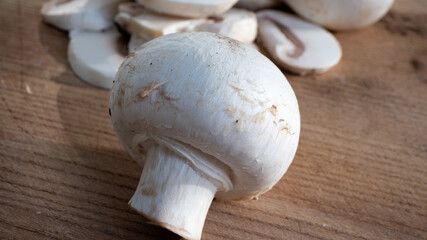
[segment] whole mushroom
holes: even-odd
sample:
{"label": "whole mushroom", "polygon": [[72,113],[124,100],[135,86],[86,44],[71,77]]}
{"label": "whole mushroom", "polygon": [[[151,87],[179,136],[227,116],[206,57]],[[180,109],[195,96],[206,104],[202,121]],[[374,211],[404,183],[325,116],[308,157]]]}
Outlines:
{"label": "whole mushroom", "polygon": [[360,28],[373,24],[383,17],[388,11],[395,0],[284,0],[290,7],[300,15],[311,21],[321,25],[332,30],[348,30]]}
{"label": "whole mushroom", "polygon": [[135,160],[145,164],[137,190],[128,204],[154,223],[166,228],[187,239],[200,239],[206,215],[214,197],[225,200],[253,199],[271,189],[280,179],[289,167],[296,152],[300,133],[300,118],[297,100],[291,87],[283,74],[272,62],[257,51],[236,40],[211,33],[178,33],[157,38],[140,46],[128,56],[119,69],[111,94],[110,103],[112,123],[119,140]]}

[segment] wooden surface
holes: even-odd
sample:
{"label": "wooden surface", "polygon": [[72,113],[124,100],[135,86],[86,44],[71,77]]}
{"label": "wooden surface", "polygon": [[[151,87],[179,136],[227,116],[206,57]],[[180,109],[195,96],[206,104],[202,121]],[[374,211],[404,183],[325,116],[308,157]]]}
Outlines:
{"label": "wooden surface", "polygon": [[[299,99],[302,118],[302,133],[298,153],[288,172],[275,188],[256,201],[226,203],[214,201],[208,214],[202,239],[427,239],[427,0],[397,0],[390,14],[376,25],[357,31],[336,34],[343,47],[344,57],[339,66],[322,76],[298,77],[286,73]],[[39,14],[41,1],[0,0],[0,239],[180,239],[160,228],[147,224],[145,219],[128,208],[127,203],[137,185],[141,169],[128,155],[120,145],[112,129],[108,113],[108,92],[87,85],[74,76],[66,62],[67,34],[42,24]]]}

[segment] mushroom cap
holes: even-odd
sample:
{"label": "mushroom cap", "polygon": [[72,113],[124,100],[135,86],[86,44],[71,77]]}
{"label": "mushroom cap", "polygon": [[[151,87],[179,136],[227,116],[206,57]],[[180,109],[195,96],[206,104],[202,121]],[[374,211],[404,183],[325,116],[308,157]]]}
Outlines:
{"label": "mushroom cap", "polygon": [[110,103],[113,127],[121,142],[133,157],[139,162],[144,162],[146,151],[153,144],[161,144],[185,157],[199,173],[218,179],[225,175],[215,174],[215,169],[222,169],[228,179],[219,179],[223,183],[230,182],[230,185],[221,187],[216,197],[222,199],[248,199],[259,195],[269,190],[283,175],[291,163],[297,148],[300,131],[300,118],[297,100],[291,87],[283,74],[272,62],[257,51],[236,40],[211,33],[180,33],[163,36],[146,43],[130,54],[119,69],[111,94]]}
{"label": "mushroom cap", "polygon": [[262,10],[257,13],[259,20],[259,36],[264,47],[279,65],[292,72],[303,75],[310,73],[323,73],[339,63],[342,56],[342,51],[339,43],[331,33],[319,26],[303,20],[295,16],[280,11],[272,10]]}
{"label": "mushroom cap", "polygon": [[45,22],[46,22],[63,30],[67,30],[69,31],[77,29],[98,30],[106,29],[112,25],[112,20],[117,10],[118,5],[123,2],[128,0],[71,0],[73,1],[65,0],[53,0],[44,4],[41,11]]}
{"label": "mushroom cap", "polygon": [[394,0],[285,0],[286,3],[295,11],[300,15],[311,21],[321,25],[332,30],[348,30],[360,28],[367,26],[376,22],[384,16],[393,4]]}
{"label": "mushroom cap", "polygon": [[112,87],[114,79],[119,67],[127,54],[127,49],[121,35],[115,28],[101,32],[78,30],[74,30],[69,33],[70,41],[68,47],[68,61],[74,73],[80,78],[86,82],[98,87],[108,89]]}
{"label": "mushroom cap", "polygon": [[175,16],[187,17],[194,18],[201,18],[213,15],[218,15],[223,13],[232,7],[238,0],[173,0],[137,0],[137,2],[152,10],[157,12]]}

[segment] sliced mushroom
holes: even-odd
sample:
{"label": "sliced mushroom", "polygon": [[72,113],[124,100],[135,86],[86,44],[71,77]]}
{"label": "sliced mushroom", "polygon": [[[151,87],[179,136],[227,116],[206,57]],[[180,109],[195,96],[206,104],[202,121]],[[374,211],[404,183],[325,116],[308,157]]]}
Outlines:
{"label": "sliced mushroom", "polygon": [[121,25],[131,33],[143,39],[151,40],[157,37],[169,34],[181,32],[189,32],[204,31],[216,33],[239,40],[246,43],[253,42],[257,34],[257,16],[252,12],[241,9],[230,9],[229,11],[219,16],[197,19],[176,17],[155,13],[149,10],[145,10],[137,16],[133,16],[123,13],[119,13],[116,17],[116,21],[121,22]]}
{"label": "sliced mushroom", "polygon": [[233,8],[229,10],[223,14],[216,17],[210,18],[216,20],[210,23],[204,24],[197,28],[197,31],[204,31],[209,32],[216,33],[241,41],[245,43],[249,43],[254,41],[257,35],[257,27],[258,29],[257,18],[255,13],[242,9]]}
{"label": "sliced mushroom", "polygon": [[112,29],[101,32],[78,30],[70,31],[70,40],[68,48],[68,60],[72,69],[77,76],[83,80],[95,86],[107,89],[112,87],[114,78],[119,67],[127,54],[126,43],[122,41],[122,37],[118,31],[114,29]]}
{"label": "sliced mushroom", "polygon": [[235,7],[239,8],[243,8],[248,9],[254,11],[258,10],[272,7],[279,4],[280,2],[280,0],[239,0],[235,6]]}
{"label": "sliced mushroom", "polygon": [[150,9],[156,12],[170,15],[177,16],[195,18],[202,18],[207,17],[213,15],[219,15],[223,13],[232,7],[238,0],[203,0],[199,1],[191,0],[137,0],[137,2]]}
{"label": "sliced mushroom", "polygon": [[318,73],[322,73],[334,66],[340,61],[342,54],[341,48],[338,42],[333,35],[324,29],[314,24],[309,23],[289,14],[273,10],[264,10],[257,13],[259,20],[259,33],[263,48],[269,53],[278,65],[290,71],[301,75]]}
{"label": "sliced mushroom", "polygon": [[147,42],[148,41],[135,35],[131,35],[130,40],[128,44],[128,51],[129,53],[133,52],[136,48],[143,44]]}
{"label": "sliced mushroom", "polygon": [[206,215],[214,197],[225,200],[253,199],[271,189],[284,174],[290,165],[297,149],[300,131],[300,118],[297,100],[291,87],[282,72],[269,60],[260,53],[238,41],[214,33],[178,33],[157,38],[145,44],[129,55],[120,68],[111,92],[110,105],[113,127],[122,144],[136,160],[145,164],[137,190],[128,204],[151,221],[176,233],[187,239],[200,239]]}
{"label": "sliced mushroom", "polygon": [[44,4],[41,11],[45,22],[50,24],[63,30],[85,29],[90,30],[101,30],[109,28],[112,24],[115,13],[116,15],[118,4],[128,0],[53,0]]}
{"label": "sliced mushroom", "polygon": [[284,0],[288,5],[300,15],[311,21],[333,30],[347,30],[361,28],[367,26],[376,22],[384,16],[393,4],[394,0],[318,0]]}
{"label": "sliced mushroom", "polygon": [[202,18],[198,19],[176,17],[160,14],[147,10],[137,16],[131,18],[127,26],[127,30],[131,33],[136,35],[141,38],[149,40],[165,35],[180,32],[190,32],[194,31],[200,25],[214,22],[214,20]]}

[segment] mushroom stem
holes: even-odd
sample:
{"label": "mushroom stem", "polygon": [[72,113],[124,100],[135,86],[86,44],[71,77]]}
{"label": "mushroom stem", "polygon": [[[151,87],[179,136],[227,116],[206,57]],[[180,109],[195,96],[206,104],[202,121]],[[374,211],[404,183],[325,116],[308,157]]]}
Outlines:
{"label": "mushroom stem", "polygon": [[207,213],[218,187],[201,174],[188,165],[185,159],[160,144],[148,150],[146,161],[137,189],[129,203],[130,206],[146,217],[155,224],[163,227],[187,239],[200,239],[203,227]]}

